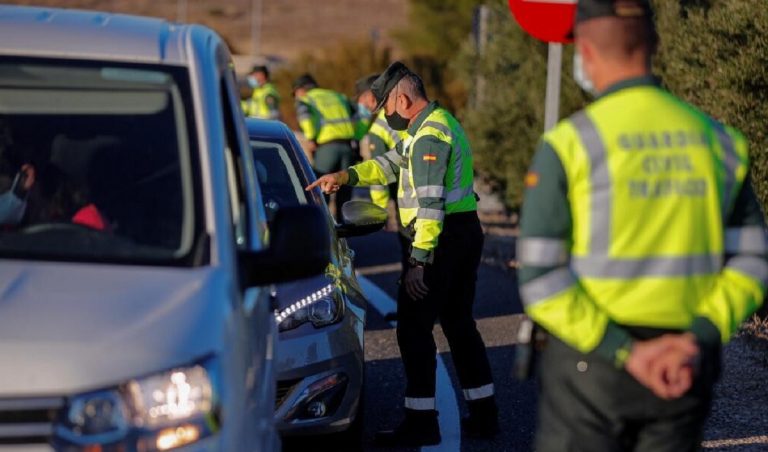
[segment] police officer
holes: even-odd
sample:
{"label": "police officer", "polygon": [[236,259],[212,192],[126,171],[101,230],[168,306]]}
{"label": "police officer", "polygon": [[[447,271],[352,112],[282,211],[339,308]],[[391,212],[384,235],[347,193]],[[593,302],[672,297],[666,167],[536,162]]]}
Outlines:
{"label": "police officer", "polygon": [[[355,158],[352,141],[355,137],[355,109],[344,95],[329,89],[319,88],[317,83],[311,75],[305,74],[296,79],[293,85],[296,102],[295,106],[300,128],[308,141],[307,152],[313,155],[313,164],[315,172],[320,175],[347,169],[353,162]],[[351,199],[352,191],[351,187],[343,187],[336,195],[336,217],[338,222],[342,222],[341,207],[345,202]]]}
{"label": "police officer", "polygon": [[482,250],[483,235],[476,211],[477,204],[473,186],[473,161],[468,141],[458,121],[435,102],[429,102],[421,79],[401,63],[395,62],[372,84],[372,90],[389,126],[396,130],[407,130],[408,135],[401,148],[354,166],[348,170],[324,176],[307,189],[317,186],[330,193],[343,185],[381,185],[395,181],[399,173],[398,203],[401,223],[411,231],[412,242],[409,265],[399,289],[397,337],[407,379],[404,420],[396,429],[377,433],[376,442],[387,445],[419,446],[439,443],[441,439],[435,408],[436,347],[432,333],[434,321],[439,319],[449,343],[470,416],[461,422],[468,436],[491,437],[498,431],[497,411],[490,368],[483,342],[474,322],[472,311],[477,273]]}
{"label": "police officer", "polygon": [[270,81],[269,71],[267,67],[263,65],[257,65],[252,68],[251,72],[247,77],[248,84],[253,90],[251,98],[244,104],[244,112],[247,116],[264,119],[280,120],[280,112],[279,108],[280,96],[276,88]]}
{"label": "police officer", "polygon": [[[378,78],[379,74],[374,74],[356,81],[356,90],[358,94],[358,116],[362,119],[358,122],[365,125],[365,138],[371,158],[376,158],[382,156],[387,152],[394,149],[401,143],[407,132],[394,130],[386,122],[383,109],[373,118],[372,113],[377,104],[376,99],[371,89],[373,82]],[[374,204],[386,209],[389,199],[396,199],[397,187],[397,182],[387,185],[371,185],[370,190],[371,199]]]}
{"label": "police officer", "polygon": [[577,7],[575,34],[577,83],[598,95],[594,102],[544,134],[527,175],[518,249],[520,289],[527,313],[551,334],[541,360],[541,390],[536,451],[677,451],[698,449],[719,368],[720,346],[763,301],[768,273],[763,217],[749,181],[747,142],[742,133],[721,124],[662,89],[651,75],[651,57],[657,41],[651,10],[646,0],[580,0]]}
{"label": "police officer", "polygon": [[[377,104],[375,96],[371,90],[372,85],[380,74],[374,74],[356,81],[356,90],[358,94],[358,114],[364,117],[367,111],[369,118],[363,141],[368,148],[372,159],[383,157],[387,152],[397,149],[408,135],[406,130],[394,130],[387,123],[384,110],[380,109],[374,118],[371,113],[375,108]],[[386,209],[390,199],[395,200],[396,214],[396,223],[400,225],[399,215],[397,211],[397,193],[399,179],[387,185],[370,185],[370,197],[374,204]],[[408,261],[410,253],[410,240],[403,226],[398,226],[398,233],[401,255],[401,263],[404,270],[408,268]],[[396,316],[394,313],[386,313],[385,319],[394,320]]]}

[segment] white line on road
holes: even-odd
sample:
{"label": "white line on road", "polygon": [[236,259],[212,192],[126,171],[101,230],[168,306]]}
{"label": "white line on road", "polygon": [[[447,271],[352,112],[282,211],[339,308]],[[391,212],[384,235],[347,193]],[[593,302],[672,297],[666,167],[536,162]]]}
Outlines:
{"label": "white line on road", "polygon": [[[439,413],[439,423],[443,442],[436,446],[421,447],[422,452],[459,452],[461,441],[458,405],[451,380],[442,357],[438,353],[437,357],[436,382],[436,408]],[[369,302],[377,311],[383,315],[396,310],[396,303],[388,294],[365,277],[358,275],[358,281]],[[390,321],[391,326],[395,324]]]}

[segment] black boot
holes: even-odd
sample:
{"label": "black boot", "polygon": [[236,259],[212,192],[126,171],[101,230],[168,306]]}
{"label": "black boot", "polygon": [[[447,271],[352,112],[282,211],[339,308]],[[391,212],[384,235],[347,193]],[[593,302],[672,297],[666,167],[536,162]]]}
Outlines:
{"label": "black boot", "polygon": [[378,445],[385,446],[416,447],[440,444],[441,439],[437,417],[439,412],[432,410],[415,410],[405,409],[405,418],[398,427],[392,430],[384,430],[380,431],[375,434],[374,442]]}
{"label": "black boot", "polygon": [[483,439],[488,439],[492,438],[499,433],[498,412],[494,396],[470,401],[468,400],[469,416],[461,420],[462,429],[468,438]]}

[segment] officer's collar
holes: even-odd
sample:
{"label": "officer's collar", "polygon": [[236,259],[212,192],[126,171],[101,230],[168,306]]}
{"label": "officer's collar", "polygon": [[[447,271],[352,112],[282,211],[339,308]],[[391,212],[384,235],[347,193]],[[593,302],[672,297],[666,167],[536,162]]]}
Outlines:
{"label": "officer's collar", "polygon": [[642,86],[660,86],[660,82],[659,79],[652,75],[643,75],[645,76],[636,77],[620,81],[610,86],[598,95],[595,100],[597,100],[624,89]]}
{"label": "officer's collar", "polygon": [[417,116],[414,122],[409,126],[408,131],[408,135],[414,136],[425,120],[433,111],[439,107],[438,102],[436,101],[431,101]]}

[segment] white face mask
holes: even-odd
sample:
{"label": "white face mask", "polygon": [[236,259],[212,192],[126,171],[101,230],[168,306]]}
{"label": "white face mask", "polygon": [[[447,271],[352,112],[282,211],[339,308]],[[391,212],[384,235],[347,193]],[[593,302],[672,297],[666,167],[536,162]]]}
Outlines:
{"label": "white face mask", "polygon": [[10,190],[0,195],[0,225],[14,225],[20,222],[25,212],[26,206],[26,201],[20,199],[14,194],[12,190]]}
{"label": "white face mask", "polygon": [[583,65],[583,60],[579,52],[575,50],[574,54],[573,71],[573,77],[578,86],[583,90],[592,96],[596,96],[597,92],[593,83],[584,70]]}

